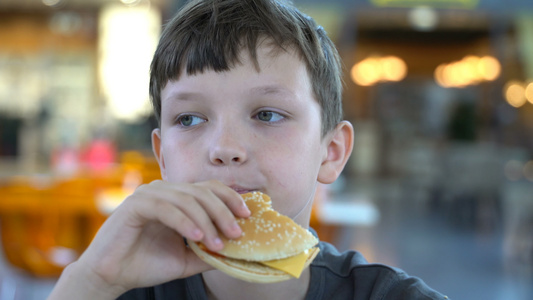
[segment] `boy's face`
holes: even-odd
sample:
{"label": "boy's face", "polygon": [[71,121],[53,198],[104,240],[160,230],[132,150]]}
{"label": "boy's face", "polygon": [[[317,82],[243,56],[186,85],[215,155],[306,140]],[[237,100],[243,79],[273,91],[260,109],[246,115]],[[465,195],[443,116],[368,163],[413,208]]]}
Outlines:
{"label": "boy's face", "polygon": [[322,163],[327,155],[327,142],[321,136],[321,108],[314,98],[306,66],[295,53],[282,51],[271,52],[272,48],[264,44],[258,48],[259,73],[247,53],[243,52],[241,62],[227,72],[218,73],[208,70],[201,74],[188,75],[183,71],[179,80],[169,82],[162,91],[161,129],[153,132],[154,149],[159,161],[164,179],[171,182],[196,182],[216,179],[241,193],[258,190],[270,195],[275,209],[304,223],[307,219]]}

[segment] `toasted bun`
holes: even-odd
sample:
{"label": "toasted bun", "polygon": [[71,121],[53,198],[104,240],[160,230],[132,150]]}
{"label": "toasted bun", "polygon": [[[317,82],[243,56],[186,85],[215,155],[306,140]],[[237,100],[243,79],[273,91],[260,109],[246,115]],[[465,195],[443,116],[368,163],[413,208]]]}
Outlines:
{"label": "toasted bun", "polygon": [[264,265],[259,262],[288,258],[308,250],[310,254],[304,268],[308,267],[319,251],[315,246],[318,242],[317,238],[308,231],[296,223],[292,219],[277,212],[272,209],[270,197],[260,191],[241,195],[252,213],[249,218],[236,220],[244,233],[237,239],[228,239],[220,232],[219,236],[225,244],[224,249],[217,253],[210,252],[201,244],[188,240],[189,247],[203,260],[214,267],[232,276],[249,282],[268,283],[283,281],[294,277],[282,271]]}
{"label": "toasted bun", "polygon": [[[284,272],[267,266],[257,262],[248,261],[224,257],[212,254],[204,250],[194,242],[189,242],[190,247],[202,260],[221,271],[231,276],[245,281],[257,283],[273,283],[287,280],[295,278]],[[308,267],[314,259],[320,250],[316,247],[309,250],[311,253],[306,262],[304,268]]]}
{"label": "toasted bun", "polygon": [[253,261],[262,261],[280,259],[293,256],[313,247],[318,243],[318,239],[307,230],[296,223],[290,218],[279,213],[272,209],[270,197],[260,192],[254,192],[241,195],[252,214],[247,219],[238,219],[237,221],[243,232],[242,236],[237,239],[226,239],[223,234],[219,234],[226,247],[218,253],[227,257]]}

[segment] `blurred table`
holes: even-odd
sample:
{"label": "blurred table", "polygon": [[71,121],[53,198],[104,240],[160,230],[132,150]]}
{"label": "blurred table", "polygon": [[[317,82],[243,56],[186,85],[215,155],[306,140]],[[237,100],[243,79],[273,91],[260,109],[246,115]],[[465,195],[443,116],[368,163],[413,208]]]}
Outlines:
{"label": "blurred table", "polygon": [[310,226],[316,230],[320,240],[334,244],[340,249],[345,249],[349,247],[343,245],[349,243],[346,232],[350,232],[355,227],[370,227],[376,225],[380,218],[380,213],[376,205],[367,197],[361,194],[351,192],[334,194],[330,193],[321,186],[317,191],[315,198],[310,222]]}
{"label": "blurred table", "polygon": [[99,228],[114,208],[138,186],[161,178],[156,160],[137,152],[132,151],[123,153],[119,162],[97,172],[90,170],[81,170],[75,174],[66,177],[53,174],[3,177],[0,180],[0,233],[2,250],[6,265],[32,276],[40,278],[57,278],[65,266],[77,259],[90,243]]}

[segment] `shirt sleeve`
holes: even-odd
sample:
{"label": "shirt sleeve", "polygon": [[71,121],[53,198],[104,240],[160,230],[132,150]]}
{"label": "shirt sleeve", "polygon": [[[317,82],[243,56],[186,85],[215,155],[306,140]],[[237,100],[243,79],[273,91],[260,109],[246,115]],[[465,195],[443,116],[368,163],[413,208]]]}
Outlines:
{"label": "shirt sleeve", "polygon": [[419,278],[410,276],[402,270],[381,264],[370,264],[357,251],[347,251],[340,254],[332,245],[321,242],[321,251],[311,266],[311,281],[306,300],[334,299],[345,300],[359,299],[372,300],[446,300],[449,298],[434,290]]}
{"label": "shirt sleeve", "polygon": [[399,274],[398,279],[390,288],[384,296],[383,299],[402,299],[425,300],[446,300],[450,298],[434,290],[428,286],[425,282],[420,279],[416,277],[410,277],[404,274]]}
{"label": "shirt sleeve", "polygon": [[146,288],[139,288],[133,289],[125,293],[116,299],[119,300],[151,300],[155,299],[154,294],[154,289],[153,287],[150,287]]}

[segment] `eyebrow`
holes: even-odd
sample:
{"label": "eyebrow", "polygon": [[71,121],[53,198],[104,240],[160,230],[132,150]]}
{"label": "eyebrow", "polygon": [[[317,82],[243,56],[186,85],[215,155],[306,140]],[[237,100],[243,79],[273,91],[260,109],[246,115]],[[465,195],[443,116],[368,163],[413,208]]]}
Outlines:
{"label": "eyebrow", "polygon": [[[290,90],[280,85],[272,84],[274,85],[266,85],[262,86],[254,87],[250,89],[250,94],[253,95],[266,96],[289,97],[293,98],[296,97],[296,94]],[[178,91],[170,94],[167,98],[163,98],[172,101],[192,101],[205,98],[203,92],[182,91]]]}
{"label": "eyebrow", "polygon": [[205,97],[199,92],[177,91],[179,92],[172,93],[165,98],[163,99],[174,101],[178,100],[179,101],[187,101],[199,99]]}
{"label": "eyebrow", "polygon": [[278,85],[264,85],[266,86],[261,86],[252,88],[251,91],[252,94],[265,95],[271,95],[286,96],[295,97],[296,95],[290,90],[282,86]]}

